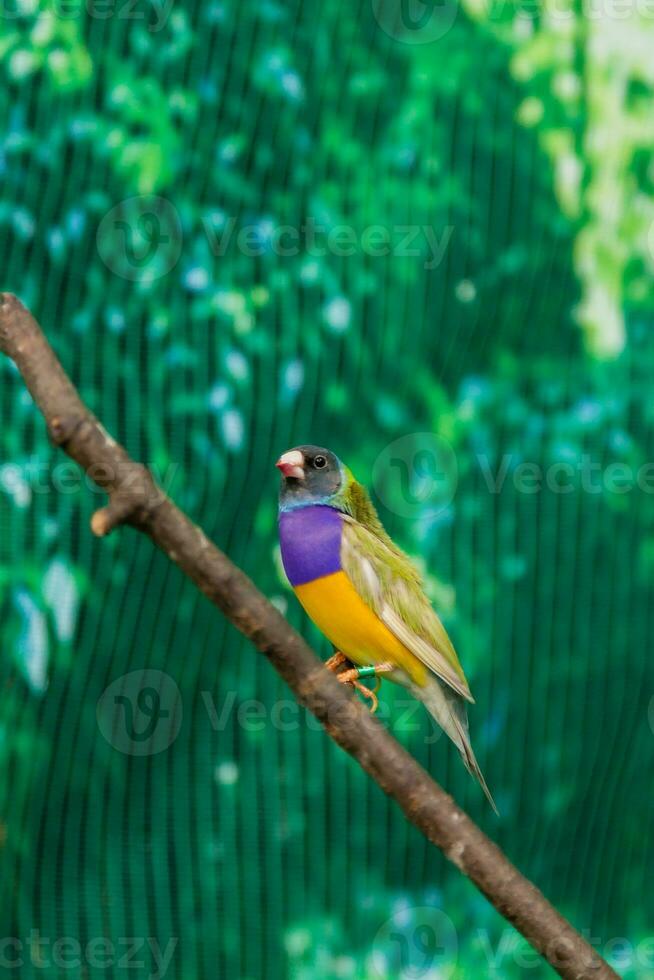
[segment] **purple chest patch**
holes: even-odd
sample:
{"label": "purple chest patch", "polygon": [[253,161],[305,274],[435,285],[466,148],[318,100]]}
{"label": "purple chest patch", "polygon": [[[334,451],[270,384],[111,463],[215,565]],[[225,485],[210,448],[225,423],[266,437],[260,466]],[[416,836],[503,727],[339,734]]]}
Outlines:
{"label": "purple chest patch", "polygon": [[329,506],[314,505],[300,508],[279,514],[279,526],[282,561],[289,580],[294,587],[341,570],[340,552],[342,525],[340,513]]}

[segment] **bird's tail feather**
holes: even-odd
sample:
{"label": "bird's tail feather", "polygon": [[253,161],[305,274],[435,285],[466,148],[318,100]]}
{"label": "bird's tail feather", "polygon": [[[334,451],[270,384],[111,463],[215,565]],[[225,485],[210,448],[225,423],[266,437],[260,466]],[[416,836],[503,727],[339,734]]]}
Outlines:
{"label": "bird's tail feather", "polygon": [[458,748],[463,762],[469,773],[477,780],[494,811],[499,815],[496,805],[475,756],[469,737],[466,705],[458,695],[431,675],[424,686],[419,686],[410,681],[410,689],[414,696],[425,704],[426,708],[439,725]]}

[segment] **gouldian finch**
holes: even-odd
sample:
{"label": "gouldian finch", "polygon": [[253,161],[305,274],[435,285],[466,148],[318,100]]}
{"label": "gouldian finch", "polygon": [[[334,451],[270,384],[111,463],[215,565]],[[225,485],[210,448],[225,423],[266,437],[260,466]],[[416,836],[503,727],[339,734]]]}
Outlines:
{"label": "gouldian finch", "polygon": [[423,590],[420,575],[410,559],[395,545],[384,529],[365,488],[357,482],[347,467],[329,450],[306,444],[285,452],[276,463],[282,475],[279,503],[279,527],[282,563],[293,590],[310,618],[333,644],[336,652],[326,665],[337,672],[338,680],[352,684],[372,696],[357,678],[381,674],[409,690],[422,703],[459,750],[465,767],[479,782],[494,810],[498,812],[470,744],[466,703],[474,701],[452,643]]}

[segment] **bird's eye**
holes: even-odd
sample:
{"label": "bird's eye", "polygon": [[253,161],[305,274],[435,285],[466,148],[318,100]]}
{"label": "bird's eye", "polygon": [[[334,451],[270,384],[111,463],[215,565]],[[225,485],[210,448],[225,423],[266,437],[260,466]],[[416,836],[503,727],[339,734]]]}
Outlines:
{"label": "bird's eye", "polygon": [[314,464],[315,468],[323,468],[326,466],[327,462],[326,458],[322,455],[317,455],[314,460]]}

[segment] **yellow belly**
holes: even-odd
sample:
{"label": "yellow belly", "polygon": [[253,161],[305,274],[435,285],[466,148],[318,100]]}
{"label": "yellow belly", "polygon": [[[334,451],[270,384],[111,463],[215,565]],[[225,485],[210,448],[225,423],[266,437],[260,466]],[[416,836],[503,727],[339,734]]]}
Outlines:
{"label": "yellow belly", "polygon": [[423,685],[426,680],[426,669],[419,659],[404,646],[361,598],[343,570],[295,587],[296,595],[309,616],[336,648],[356,664],[363,666],[389,661],[406,671],[416,683]]}

